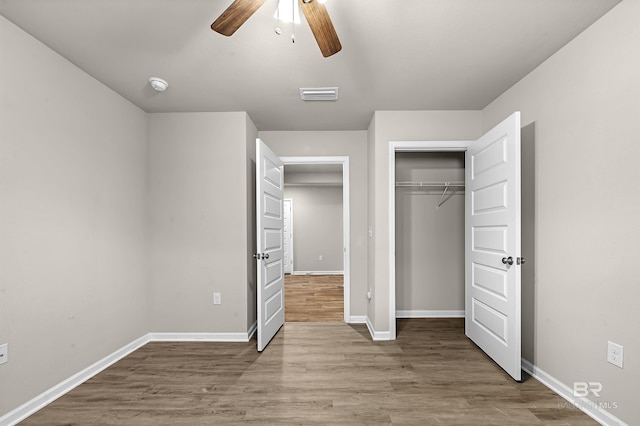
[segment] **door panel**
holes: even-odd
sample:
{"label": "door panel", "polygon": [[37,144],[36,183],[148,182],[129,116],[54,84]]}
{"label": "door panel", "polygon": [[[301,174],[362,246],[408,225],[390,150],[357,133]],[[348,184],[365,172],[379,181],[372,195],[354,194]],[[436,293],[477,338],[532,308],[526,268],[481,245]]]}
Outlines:
{"label": "door panel", "polygon": [[[521,256],[520,181],[520,116],[518,112],[508,118],[471,145],[467,149],[465,170],[466,178],[466,253],[465,306],[466,310],[465,329],[467,336],[493,359],[516,380],[521,380],[521,292],[521,267],[516,259]],[[510,256],[514,264],[507,264]]]}
{"label": "door panel", "polygon": [[505,272],[501,271],[476,264],[473,264],[472,281],[478,289],[483,290],[506,300],[507,296],[507,278]]}
{"label": "door panel", "polygon": [[284,283],[283,248],[283,165],[279,158],[258,138],[256,144],[256,211],[257,243],[256,258],[259,263],[257,281],[258,351],[262,351],[284,323]]}

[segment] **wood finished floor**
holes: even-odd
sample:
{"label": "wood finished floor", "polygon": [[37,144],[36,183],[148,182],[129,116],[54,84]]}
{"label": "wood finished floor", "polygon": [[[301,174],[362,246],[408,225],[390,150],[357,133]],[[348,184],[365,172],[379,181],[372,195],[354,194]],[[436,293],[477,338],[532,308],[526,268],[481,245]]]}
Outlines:
{"label": "wood finished floor", "polygon": [[149,343],[24,421],[23,425],[236,425],[240,424],[361,425],[592,425],[596,423],[531,377],[523,383],[514,382],[465,337],[462,319],[398,320],[398,337],[396,341],[372,342],[365,326],[340,323],[286,323],[263,353],[257,354],[255,340],[248,343]]}
{"label": "wood finished floor", "polygon": [[285,275],[285,322],[321,322],[344,321],[344,290],[343,286],[344,280],[342,275]]}

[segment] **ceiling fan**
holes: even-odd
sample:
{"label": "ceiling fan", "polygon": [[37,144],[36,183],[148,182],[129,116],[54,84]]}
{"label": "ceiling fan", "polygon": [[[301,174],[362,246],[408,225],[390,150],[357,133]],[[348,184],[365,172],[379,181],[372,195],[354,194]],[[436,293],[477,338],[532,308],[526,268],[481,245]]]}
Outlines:
{"label": "ceiling fan", "polygon": [[[295,0],[299,2],[308,23],[324,57],[328,57],[340,51],[342,47],[334,27],[327,11],[326,7],[317,0]],[[211,29],[226,36],[230,36],[260,8],[267,0],[235,0],[215,21],[211,24]]]}

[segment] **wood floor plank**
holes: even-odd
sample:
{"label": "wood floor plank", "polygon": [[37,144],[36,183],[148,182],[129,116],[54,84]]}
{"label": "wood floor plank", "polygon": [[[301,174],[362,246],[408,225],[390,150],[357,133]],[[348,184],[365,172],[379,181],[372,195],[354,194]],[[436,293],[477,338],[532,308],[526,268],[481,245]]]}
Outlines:
{"label": "wood floor plank", "polygon": [[338,424],[343,425],[590,425],[598,424],[531,377],[517,384],[464,336],[463,319],[398,320],[398,339],[392,342],[372,342],[365,326],[334,322],[318,323],[287,323],[262,354],[256,351],[256,343],[149,343],[24,421],[23,425],[237,425],[241,424],[292,425]]}
{"label": "wood floor plank", "polygon": [[343,275],[285,275],[285,322],[329,322],[333,321],[344,322],[344,280]]}

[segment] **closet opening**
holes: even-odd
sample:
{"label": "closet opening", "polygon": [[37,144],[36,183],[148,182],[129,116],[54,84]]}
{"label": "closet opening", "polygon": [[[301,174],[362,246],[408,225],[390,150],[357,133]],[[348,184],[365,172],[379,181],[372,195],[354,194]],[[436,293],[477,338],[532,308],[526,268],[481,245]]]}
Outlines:
{"label": "closet opening", "polygon": [[389,326],[391,341],[397,337],[397,318],[463,318],[465,313],[465,154],[471,141],[401,141],[389,143]]}
{"label": "closet opening", "polygon": [[395,274],[396,318],[464,318],[465,308],[465,152],[397,152],[395,158]]}

